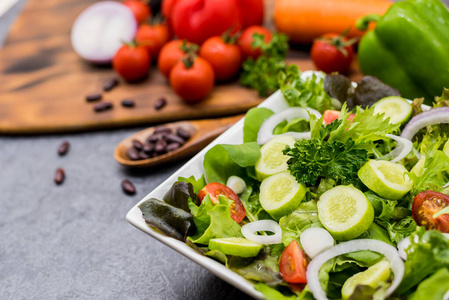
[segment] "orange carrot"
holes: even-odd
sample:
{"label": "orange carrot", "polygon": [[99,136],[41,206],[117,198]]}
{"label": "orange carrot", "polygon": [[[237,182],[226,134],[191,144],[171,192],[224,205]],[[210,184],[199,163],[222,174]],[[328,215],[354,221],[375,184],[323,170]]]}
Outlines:
{"label": "orange carrot", "polygon": [[359,18],[369,14],[379,14],[383,15],[393,2],[386,0],[276,0],[274,10],[274,21],[278,31],[286,34],[290,37],[290,41],[296,43],[312,43],[315,38],[327,33],[341,33],[350,28],[348,37],[360,37],[365,33],[355,29],[355,23]]}

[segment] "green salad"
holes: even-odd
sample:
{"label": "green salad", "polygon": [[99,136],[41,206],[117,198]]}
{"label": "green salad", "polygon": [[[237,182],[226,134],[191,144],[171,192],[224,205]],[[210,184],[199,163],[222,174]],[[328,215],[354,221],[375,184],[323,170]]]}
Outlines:
{"label": "green salad", "polygon": [[243,144],[217,144],[204,155],[204,176],[179,177],[162,199],[148,199],[139,205],[146,222],[166,235],[182,241],[201,254],[218,261],[248,280],[268,299],[449,299],[449,111],[449,90],[444,89],[442,97],[436,97],[433,107],[422,107],[423,98],[409,101],[400,97],[396,90],[371,77],[366,77],[356,85],[343,76],[314,74],[305,78],[295,66],[278,76],[282,94],[290,108],[277,112],[262,107],[251,109],[246,115],[243,128]]}

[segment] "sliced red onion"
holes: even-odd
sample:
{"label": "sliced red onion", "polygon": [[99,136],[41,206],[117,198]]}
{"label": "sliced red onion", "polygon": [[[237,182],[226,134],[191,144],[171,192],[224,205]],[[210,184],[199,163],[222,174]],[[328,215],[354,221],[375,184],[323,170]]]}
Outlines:
{"label": "sliced red onion", "polygon": [[311,258],[315,257],[315,256],[324,251],[333,247],[335,243],[334,239],[331,235],[326,229],[318,227],[307,228],[300,236],[300,241],[303,248],[307,255]]}
{"label": "sliced red onion", "polygon": [[394,163],[395,163],[403,159],[411,151],[413,147],[413,143],[408,139],[394,135],[390,134],[385,134],[385,136],[390,138],[396,141],[397,145],[394,150],[393,150],[389,153],[383,156],[378,158],[378,160],[385,160],[390,158],[392,157],[394,158],[390,161]]}
{"label": "sliced red onion", "polygon": [[[309,113],[314,114],[317,118],[321,118],[321,114],[317,111],[313,109],[309,108],[292,107],[277,113],[268,118],[262,125],[259,130],[257,140],[258,144],[263,145],[274,137],[273,131],[276,126],[283,121],[289,121],[295,118],[300,118],[304,119],[309,120]],[[284,136],[282,135],[290,136],[297,140],[302,139],[310,139],[311,132],[287,132],[276,136]]]}
{"label": "sliced red onion", "polygon": [[[245,238],[253,242],[261,244],[277,244],[281,242],[282,236],[282,230],[278,223],[272,220],[260,220],[258,221],[252,222],[242,226],[241,231]],[[258,235],[257,232],[261,232],[266,231],[275,233],[272,235]]]}
{"label": "sliced red onion", "polygon": [[449,290],[443,295],[443,299],[441,300],[449,300]]}
{"label": "sliced red onion", "polygon": [[449,107],[437,107],[421,113],[412,118],[405,127],[401,134],[401,137],[411,140],[418,131],[425,126],[434,125],[442,123],[449,123]]}
{"label": "sliced red onion", "polygon": [[385,296],[387,297],[393,293],[400,283],[404,275],[404,264],[400,257],[396,248],[382,241],[370,239],[358,239],[345,242],[339,244],[319,254],[314,258],[312,259],[307,268],[307,279],[308,285],[314,296],[318,300],[326,300],[328,299],[325,292],[322,288],[319,279],[319,271],[322,265],[329,260],[340,255],[357,251],[368,250],[382,254],[389,260],[391,268],[394,274],[394,279],[391,285],[387,290]]}
{"label": "sliced red onion", "polygon": [[83,11],[76,19],[72,28],[71,37],[72,45],[75,51],[82,57],[90,62],[99,63],[107,63],[111,61],[115,54],[124,42],[126,43],[131,42],[135,35],[137,28],[137,23],[131,10],[120,2],[106,1],[93,4]]}

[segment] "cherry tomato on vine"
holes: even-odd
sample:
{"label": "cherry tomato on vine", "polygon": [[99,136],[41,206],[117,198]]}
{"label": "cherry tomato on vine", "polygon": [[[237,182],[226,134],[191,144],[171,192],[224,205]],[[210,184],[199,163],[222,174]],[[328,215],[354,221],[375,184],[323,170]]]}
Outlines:
{"label": "cherry tomato on vine", "polygon": [[242,60],[240,51],[237,45],[234,44],[231,37],[228,38],[227,36],[222,37],[216,36],[217,37],[212,37],[206,40],[201,47],[200,52],[200,56],[209,62],[214,70],[215,78],[218,81],[225,81],[230,79],[238,73],[240,69]]}
{"label": "cherry tomato on vine", "polygon": [[210,64],[205,60],[199,57],[195,57],[194,55],[189,55],[182,60],[177,62],[170,72],[169,81],[174,91],[187,103],[195,103],[200,101],[207,97],[208,94],[212,91],[214,84],[214,73]]}
{"label": "cherry tomato on vine", "polygon": [[144,24],[140,25],[137,31],[135,38],[139,45],[145,46],[149,53],[152,59],[157,59],[160,51],[163,46],[170,40],[170,34],[168,28],[165,24],[160,23],[158,24]]}
{"label": "cherry tomato on vine", "polygon": [[332,33],[321,36],[322,37],[315,40],[311,49],[311,58],[317,68],[326,73],[338,72],[341,73],[347,73],[349,69],[354,56],[354,52],[353,45],[356,40],[347,40],[344,36],[345,34],[340,35],[336,33]]}
{"label": "cherry tomato on vine", "polygon": [[123,78],[128,81],[135,81],[141,79],[147,75],[151,64],[151,59],[145,47],[139,46],[132,44],[124,44],[117,52],[114,57],[112,62],[114,70]]}
{"label": "cherry tomato on vine", "polygon": [[279,270],[283,278],[286,282],[293,283],[307,283],[306,271],[307,269],[307,260],[301,248],[296,240],[293,240],[283,251],[280,258],[279,265]]}
{"label": "cherry tomato on vine", "polygon": [[272,34],[267,28],[260,26],[250,26],[242,32],[241,36],[238,40],[238,45],[241,51],[242,55],[244,59],[251,57],[255,59],[261,55],[261,49],[252,47],[253,39],[253,35],[257,33],[264,36],[264,42],[266,43],[270,42],[272,38]]}
{"label": "cherry tomato on vine", "polygon": [[412,205],[412,214],[413,218],[419,226],[423,226],[427,229],[436,229],[442,231],[440,232],[449,233],[449,214],[442,214],[435,218],[432,216],[436,213],[448,206],[449,206],[449,196],[435,191],[428,190],[420,193],[414,198]]}
{"label": "cherry tomato on vine", "polygon": [[144,1],[138,0],[126,0],[121,3],[130,8],[134,15],[138,24],[145,22],[151,15],[151,11],[149,7]]}
{"label": "cherry tomato on vine", "polygon": [[231,189],[225,185],[215,182],[207,184],[199,193],[198,195],[200,203],[208,193],[212,203],[219,203],[218,196],[222,195],[235,202],[231,203],[231,218],[239,224],[244,218],[246,214],[246,211],[241,201],[236,193]]}
{"label": "cherry tomato on vine", "polygon": [[191,44],[184,40],[173,40],[164,45],[161,50],[159,54],[158,61],[158,67],[161,73],[168,79],[170,72],[175,64],[187,55],[188,52],[196,53],[198,48],[197,44]]}

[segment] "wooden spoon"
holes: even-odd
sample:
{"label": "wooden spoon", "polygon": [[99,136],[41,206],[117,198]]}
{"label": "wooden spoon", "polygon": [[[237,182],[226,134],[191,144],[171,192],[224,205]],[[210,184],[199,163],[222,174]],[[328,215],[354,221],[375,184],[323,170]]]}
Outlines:
{"label": "wooden spoon", "polygon": [[[175,122],[148,128],[133,134],[120,142],[116,147],[114,155],[116,161],[125,166],[139,168],[148,167],[152,167],[184,158],[193,156],[244,116],[243,115],[229,117],[223,118]],[[131,160],[127,155],[127,151],[132,145],[132,140],[138,140],[144,144],[146,139],[153,133],[156,127],[168,127],[174,132],[180,127],[189,132],[191,136],[183,146],[175,150],[162,155],[151,158],[139,160]]]}

